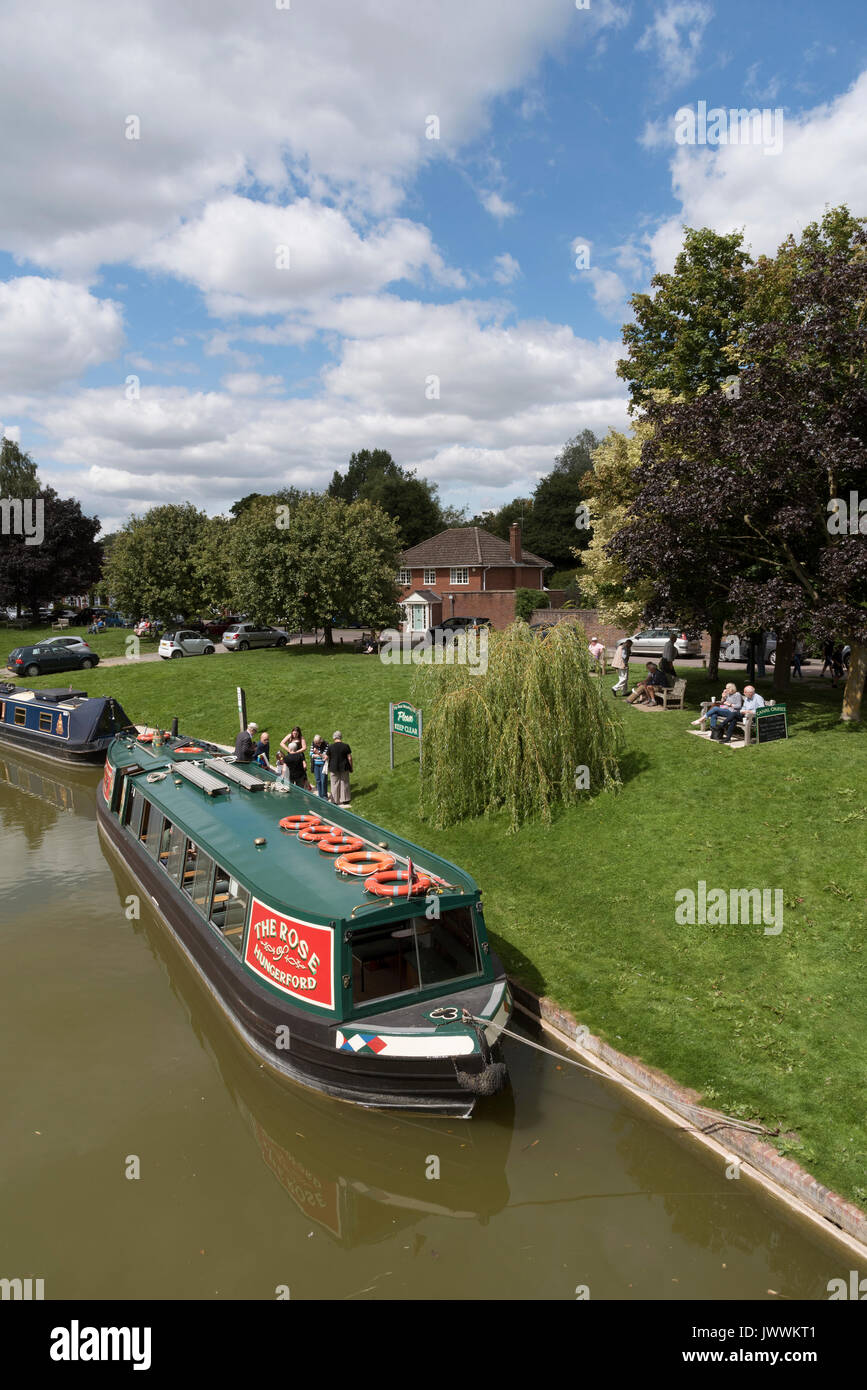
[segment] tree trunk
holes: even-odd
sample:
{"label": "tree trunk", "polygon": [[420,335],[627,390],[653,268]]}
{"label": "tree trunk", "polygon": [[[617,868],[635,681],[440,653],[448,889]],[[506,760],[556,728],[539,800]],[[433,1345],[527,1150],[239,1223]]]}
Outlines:
{"label": "tree trunk", "polygon": [[862,701],[867,677],[867,646],[852,643],[849,672],[845,688],[841,719],[850,722],[860,722]]}
{"label": "tree trunk", "polygon": [[334,647],[332,632],[332,625],[330,622],[326,622],[323,627],[324,635],[324,644],[325,648],[330,649]]}
{"label": "tree trunk", "polygon": [[710,651],[708,659],[708,675],[711,680],[717,680],[719,676],[719,662],[722,637],[722,626],[710,629]]}
{"label": "tree trunk", "polygon": [[766,635],[764,631],[760,631],[757,638],[756,657],[756,674],[759,679],[764,679],[766,676],[765,653],[765,643]]}
{"label": "tree trunk", "polygon": [[781,695],[789,692],[791,680],[791,669],[796,641],[795,634],[778,635],[775,659],[773,686],[775,695]]}

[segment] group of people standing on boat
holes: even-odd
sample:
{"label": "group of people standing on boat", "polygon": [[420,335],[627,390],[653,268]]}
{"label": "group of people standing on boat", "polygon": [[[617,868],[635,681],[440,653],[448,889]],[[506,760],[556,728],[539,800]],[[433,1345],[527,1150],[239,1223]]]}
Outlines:
{"label": "group of people standing on boat", "polygon": [[353,770],[351,746],[343,740],[341,730],[335,730],[331,742],[326,742],[319,733],[315,735],[309,747],[300,727],[296,726],[282,740],[272,762],[269,731],[259,731],[257,724],[251,722],[237,737],[234,751],[238,762],[254,762],[273,771],[286,782],[318,793],[320,797],[337,805],[349,806],[351,801],[350,776]]}

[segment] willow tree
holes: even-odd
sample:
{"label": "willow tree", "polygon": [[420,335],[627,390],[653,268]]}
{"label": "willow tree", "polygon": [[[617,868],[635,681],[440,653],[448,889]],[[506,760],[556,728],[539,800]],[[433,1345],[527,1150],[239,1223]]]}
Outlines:
{"label": "willow tree", "polygon": [[424,757],[419,810],[439,828],[485,813],[507,811],[510,833],[531,817],[550,824],[554,805],[576,803],[600,791],[616,788],[620,783],[619,760],[623,734],[603,682],[591,674],[585,634],[579,626],[562,621],[541,638],[520,620],[504,632],[489,634],[486,670],[462,663],[431,660],[442,655],[434,650],[414,674],[413,698],[424,710]]}

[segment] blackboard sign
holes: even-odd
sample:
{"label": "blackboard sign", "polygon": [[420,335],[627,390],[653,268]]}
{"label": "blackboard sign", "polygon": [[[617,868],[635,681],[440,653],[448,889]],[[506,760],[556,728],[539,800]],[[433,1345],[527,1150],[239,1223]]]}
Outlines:
{"label": "blackboard sign", "polygon": [[756,712],[756,738],[758,743],[766,743],[788,737],[787,724],[787,713],[785,705],[777,704],[759,708]]}

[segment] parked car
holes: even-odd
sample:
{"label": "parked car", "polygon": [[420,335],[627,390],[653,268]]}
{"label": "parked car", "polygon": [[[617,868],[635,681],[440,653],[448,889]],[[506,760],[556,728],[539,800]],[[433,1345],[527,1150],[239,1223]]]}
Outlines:
{"label": "parked car", "polygon": [[46,639],[36,644],[16,648],[10,653],[7,663],[7,669],[19,675],[34,676],[68,670],[93,668],[99,663],[99,656],[84,639],[68,636],[59,636]]}
{"label": "parked car", "polygon": [[432,640],[436,640],[436,634],[455,635],[461,632],[479,631],[483,628],[491,628],[491,620],[485,617],[465,616],[446,618],[435,627],[428,629],[428,635]]}
{"label": "parked car", "polygon": [[674,641],[676,654],[680,657],[702,656],[702,643],[699,635],[693,632],[669,628],[640,630],[632,636],[632,644],[631,655],[661,656],[664,648],[669,639]]}
{"label": "parked car", "polygon": [[[720,655],[723,660],[738,661],[747,661],[749,656],[749,637],[726,633],[722,640],[720,651]],[[765,640],[765,662],[774,666],[777,641],[776,634],[766,632],[764,636]]]}
{"label": "parked car", "polygon": [[223,632],[222,641],[228,650],[240,651],[255,647],[284,647],[288,641],[288,634],[285,630],[265,625],[257,625],[251,622],[237,623]]}
{"label": "parked car", "polygon": [[159,642],[158,651],[161,658],[172,659],[187,656],[207,655],[214,654],[215,648],[211,638],[190,628],[182,628],[164,633]]}
{"label": "parked car", "polygon": [[212,620],[205,620],[203,626],[205,633],[213,639],[220,640],[227,629],[235,627],[239,623],[245,620],[243,615],[234,615]]}

